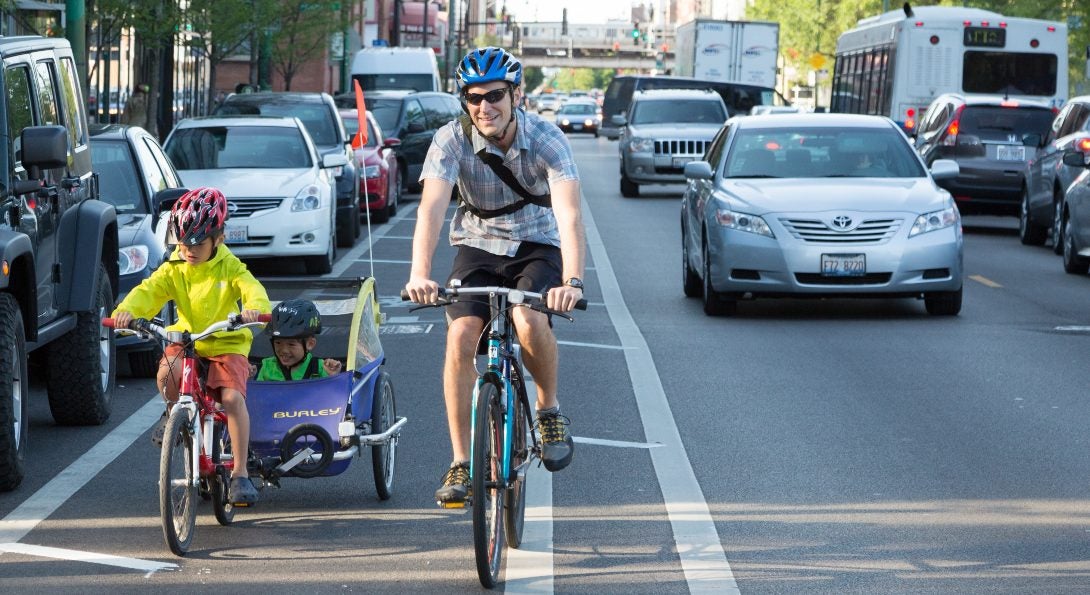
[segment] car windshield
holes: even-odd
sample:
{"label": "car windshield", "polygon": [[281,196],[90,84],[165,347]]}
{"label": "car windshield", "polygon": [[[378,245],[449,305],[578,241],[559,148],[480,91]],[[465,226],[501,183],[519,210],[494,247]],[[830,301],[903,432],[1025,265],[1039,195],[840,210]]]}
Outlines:
{"label": "car windshield", "polygon": [[216,110],[216,115],[255,115],[297,117],[305,126],[315,145],[320,146],[338,145],[337,133],[334,124],[330,116],[331,111],[326,104],[317,102],[311,103],[247,103],[243,101],[229,102]]}
{"label": "car windshield", "polygon": [[177,129],[169,139],[166,151],[178,170],[224,169],[233,168],[268,168],[275,169],[312,167],[312,161],[302,134],[296,128],[261,126],[209,126],[196,128]]}
{"label": "car windshield", "polygon": [[576,114],[580,115],[595,114],[597,113],[597,106],[591,104],[577,103],[568,103],[562,107],[559,111],[560,114]]}
{"label": "car windshield", "polygon": [[630,123],[634,125],[659,124],[677,124],[696,123],[719,124],[727,120],[727,115],[720,101],[701,100],[653,100],[636,101],[633,106]]}
{"label": "car windshield", "polygon": [[[350,140],[353,139],[358,132],[359,128],[359,122],[357,118],[353,116],[347,116],[342,118],[343,123]],[[373,147],[377,146],[376,134],[373,126],[369,120],[368,122],[368,139],[365,146]]]}
{"label": "car windshield", "polygon": [[367,107],[377,121],[380,128],[385,132],[396,131],[401,109],[402,103],[400,99],[376,99],[372,100],[367,100]]}
{"label": "car windshield", "polygon": [[904,137],[896,129],[814,127],[810,128],[747,128],[739,130],[723,165],[724,176],[730,178],[807,178],[842,177],[919,178],[927,175]]}
{"label": "car windshield", "polygon": [[144,196],[144,186],[136,169],[133,156],[126,141],[93,140],[91,144],[92,168],[99,176],[100,198],[113,205],[118,213],[127,214],[147,214],[148,210]]}
{"label": "car windshield", "polygon": [[964,109],[959,122],[959,135],[974,135],[985,141],[1000,141],[1021,144],[1023,135],[1036,134],[1045,135],[1051,126],[1054,116],[1050,109],[1033,107],[969,106]]}

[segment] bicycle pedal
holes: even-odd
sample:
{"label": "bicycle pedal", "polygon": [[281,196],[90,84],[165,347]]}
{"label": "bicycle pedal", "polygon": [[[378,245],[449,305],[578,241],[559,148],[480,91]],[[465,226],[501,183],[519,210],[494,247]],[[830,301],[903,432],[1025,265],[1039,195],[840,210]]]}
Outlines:
{"label": "bicycle pedal", "polygon": [[464,509],[466,506],[466,502],[462,501],[463,502],[451,501],[452,502],[437,501],[437,505],[441,508],[446,509]]}

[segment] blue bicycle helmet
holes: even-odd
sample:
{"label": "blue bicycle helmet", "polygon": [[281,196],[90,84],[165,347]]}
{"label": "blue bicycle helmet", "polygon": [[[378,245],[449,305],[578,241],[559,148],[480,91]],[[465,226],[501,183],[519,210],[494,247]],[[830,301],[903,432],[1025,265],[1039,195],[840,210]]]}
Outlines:
{"label": "blue bicycle helmet", "polygon": [[457,86],[459,93],[467,86],[497,81],[506,81],[515,86],[521,85],[522,77],[522,65],[517,59],[504,49],[498,47],[490,46],[472,50],[461,60],[456,71]]}

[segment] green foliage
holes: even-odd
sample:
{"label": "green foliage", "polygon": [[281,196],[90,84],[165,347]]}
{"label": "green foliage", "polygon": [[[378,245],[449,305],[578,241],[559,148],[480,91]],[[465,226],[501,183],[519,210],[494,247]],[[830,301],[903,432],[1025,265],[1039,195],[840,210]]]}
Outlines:
{"label": "green foliage", "polygon": [[344,31],[347,26],[347,13],[343,10],[339,0],[312,0],[304,2],[296,0],[275,0],[273,8],[278,16],[278,24],[271,33],[272,57],[272,64],[285,80],[285,90],[290,90],[292,81],[296,73],[309,62],[324,55],[333,33]]}
{"label": "green foliage", "polygon": [[614,71],[610,69],[570,68],[562,68],[548,81],[548,86],[558,90],[568,92],[575,90],[605,89],[613,77]]}
{"label": "green foliage", "polygon": [[524,67],[523,72],[523,82],[522,87],[527,93],[537,88],[544,80],[544,75],[539,67]]}

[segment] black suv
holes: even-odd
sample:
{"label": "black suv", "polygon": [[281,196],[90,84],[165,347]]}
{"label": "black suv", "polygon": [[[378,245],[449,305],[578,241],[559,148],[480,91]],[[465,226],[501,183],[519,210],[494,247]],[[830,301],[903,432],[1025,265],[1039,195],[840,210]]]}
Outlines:
{"label": "black suv", "polygon": [[0,55],[5,73],[0,78],[0,115],[6,123],[5,138],[0,144],[0,191],[0,247],[4,264],[0,281],[0,492],[14,489],[23,480],[29,418],[28,353],[45,368],[49,406],[55,422],[66,425],[99,425],[109,418],[115,369],[113,332],[99,323],[112,309],[118,285],[118,234],[115,207],[98,199],[97,176],[93,175],[86,114],[73,54],[66,39],[27,37],[0,37]]}
{"label": "black suv", "polygon": [[354,152],[335,103],[330,95],[325,93],[263,92],[259,93],[229,95],[214,115],[244,114],[297,117],[303,124],[312,138],[321,157],[334,153],[344,154],[348,162],[336,177],[337,210],[336,219],[336,230],[337,244],[342,247],[352,247],[360,235],[360,208],[359,179],[361,173],[354,164]]}
{"label": "black suv", "polygon": [[[374,115],[385,137],[400,139],[400,144],[395,150],[399,166],[407,189],[413,193],[422,190],[418,180],[430,144],[436,130],[463,113],[459,100],[451,94],[439,92],[381,91],[371,91],[366,94],[365,101],[367,109]],[[352,108],[356,107],[354,95],[338,95],[337,103],[343,107]]]}
{"label": "black suv", "polygon": [[1090,156],[1090,96],[1081,96],[1070,99],[1056,117],[1047,133],[1039,139],[1041,146],[1035,159],[1031,160],[1027,168],[1021,211],[1020,237],[1023,244],[1040,245],[1044,243],[1050,230],[1053,238],[1053,249],[1057,254],[1063,251],[1063,223],[1067,190],[1084,171],[1084,167],[1064,164],[1062,160],[1066,152],[1077,151]]}
{"label": "black suv", "polygon": [[959,163],[960,172],[956,178],[942,180],[937,183],[950,192],[963,212],[1014,213],[1021,201],[1025,166],[1034,157],[1039,139],[1047,132],[1055,114],[1048,104],[1040,101],[1008,100],[1001,96],[950,94],[938,96],[924,112],[916,133],[915,147],[929,167],[936,159],[951,159]]}

